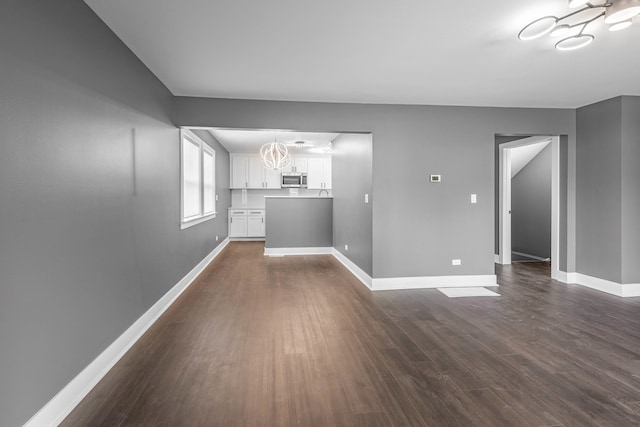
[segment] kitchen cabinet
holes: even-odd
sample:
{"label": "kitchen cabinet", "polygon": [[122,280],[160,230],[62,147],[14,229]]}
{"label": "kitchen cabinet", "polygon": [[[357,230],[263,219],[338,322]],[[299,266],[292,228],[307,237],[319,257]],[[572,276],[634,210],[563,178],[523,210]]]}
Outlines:
{"label": "kitchen cabinet", "polygon": [[265,209],[229,209],[229,237],[265,237]]}
{"label": "kitchen cabinet", "polygon": [[287,173],[308,173],[308,160],[307,156],[297,155],[292,155],[292,159],[289,165],[281,171]]}
{"label": "kitchen cabinet", "polygon": [[231,167],[231,178],[230,176],[231,186],[230,184],[231,189],[240,189],[248,187],[248,156],[237,156],[232,154],[230,157]]}
{"label": "kitchen cabinet", "polygon": [[247,237],[265,237],[265,210],[249,210],[247,216]]}
{"label": "kitchen cabinet", "polygon": [[253,188],[280,189],[280,171],[266,168],[261,157],[249,157],[248,164],[249,164],[248,171],[248,188]]}
{"label": "kitchen cabinet", "polygon": [[280,171],[269,169],[265,167],[261,157],[257,156],[231,154],[231,189],[280,189]]}
{"label": "kitchen cabinet", "polygon": [[331,157],[327,156],[320,157],[308,157],[308,175],[307,177],[308,189],[326,189],[328,190],[332,188],[332,183],[331,176],[332,172],[331,165]]}
{"label": "kitchen cabinet", "polygon": [[247,216],[247,210],[229,210],[229,237],[246,237],[248,229]]}

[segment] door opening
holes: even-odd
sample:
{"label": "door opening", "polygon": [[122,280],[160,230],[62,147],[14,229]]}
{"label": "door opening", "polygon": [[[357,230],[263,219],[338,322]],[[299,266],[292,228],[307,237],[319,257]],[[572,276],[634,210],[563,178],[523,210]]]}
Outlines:
{"label": "door opening", "polygon": [[[511,142],[501,143],[498,148],[499,167],[498,188],[498,252],[496,262],[502,264],[511,264],[512,260],[512,178],[517,168],[522,168],[523,158],[522,153],[528,153],[528,157],[537,155],[536,150],[540,150],[547,145],[551,146],[551,210],[550,214],[551,270],[551,277],[557,279],[559,275],[559,250],[560,168],[560,136],[533,136],[531,137],[524,137]],[[517,149],[518,155],[515,155]]]}

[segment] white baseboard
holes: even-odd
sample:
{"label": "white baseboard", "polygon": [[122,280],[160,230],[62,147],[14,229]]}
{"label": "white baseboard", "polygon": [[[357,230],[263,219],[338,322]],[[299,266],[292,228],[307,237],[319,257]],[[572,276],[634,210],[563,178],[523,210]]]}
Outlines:
{"label": "white baseboard", "polygon": [[343,254],[336,249],[334,247],[332,253],[336,259],[340,262],[358,279],[369,289],[372,290],[372,278],[365,272]]}
{"label": "white baseboard", "polygon": [[614,295],[621,297],[635,297],[640,296],[640,283],[632,284],[623,284],[587,275],[579,273],[575,273],[575,284],[587,287]]}
{"label": "white baseboard", "polygon": [[567,272],[561,271],[557,271],[557,275],[554,279],[561,282],[569,284],[575,284],[576,282],[576,273],[574,272],[569,273]]}
{"label": "white baseboard", "polygon": [[373,278],[372,291],[382,290],[424,289],[436,288],[455,287],[472,287],[497,286],[497,275],[454,275],[450,276],[432,276],[410,277],[382,278]]}
{"label": "white baseboard", "polygon": [[403,277],[375,279],[371,277],[343,254],[334,248],[332,255],[339,261],[357,278],[369,289],[373,291],[384,290],[430,289],[432,288],[455,287],[474,287],[497,286],[497,275],[474,275],[440,276]]}
{"label": "white baseboard", "polygon": [[227,237],[209,254],[137,320],[119,337],[73,379],[27,422],[24,427],[58,426],[79,403],[166,310],[193,282],[196,278],[223,249],[230,242]]}
{"label": "white baseboard", "polygon": [[533,259],[543,261],[547,261],[551,259],[549,258],[544,258],[534,255],[520,252],[512,251],[512,253],[518,255],[527,257]]}
{"label": "white baseboard", "polygon": [[305,247],[283,248],[265,248],[264,253],[265,256],[277,256],[300,255],[311,255],[332,254],[334,248],[330,247]]}
{"label": "white baseboard", "polygon": [[265,241],[265,238],[263,237],[230,237],[229,240],[232,241]]}

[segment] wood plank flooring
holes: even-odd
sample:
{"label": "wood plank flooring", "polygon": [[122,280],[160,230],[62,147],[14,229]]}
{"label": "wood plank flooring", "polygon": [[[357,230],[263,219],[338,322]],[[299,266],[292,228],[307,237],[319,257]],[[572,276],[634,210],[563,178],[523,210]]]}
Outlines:
{"label": "wood plank flooring", "polygon": [[525,263],[498,269],[501,297],[448,298],[434,290],[370,292],[331,256],[264,257],[262,242],[237,242],[231,243],[202,275],[154,325],[67,418],[62,426],[547,426],[640,426],[640,298],[621,298],[550,280],[548,263]]}

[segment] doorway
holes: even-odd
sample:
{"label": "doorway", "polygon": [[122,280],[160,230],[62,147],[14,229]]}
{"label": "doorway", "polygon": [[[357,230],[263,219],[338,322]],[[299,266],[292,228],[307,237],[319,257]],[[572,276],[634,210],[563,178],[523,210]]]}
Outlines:
{"label": "doorway", "polygon": [[544,236],[550,243],[551,277],[556,280],[559,275],[559,261],[560,187],[560,136],[544,135],[542,136],[529,136],[515,137],[510,141],[501,143],[496,136],[498,151],[498,168],[497,245],[496,263],[507,265],[512,263],[513,225],[512,210],[513,206],[512,179],[527,163],[544,149],[549,146],[551,159],[550,200],[550,231],[547,227],[550,236]]}

